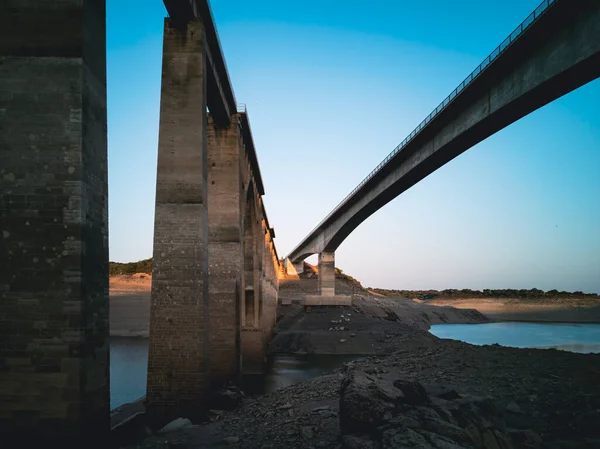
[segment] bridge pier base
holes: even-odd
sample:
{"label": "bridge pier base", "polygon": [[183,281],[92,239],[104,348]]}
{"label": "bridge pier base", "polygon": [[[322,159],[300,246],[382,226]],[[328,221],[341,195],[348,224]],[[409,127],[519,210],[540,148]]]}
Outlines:
{"label": "bridge pier base", "polygon": [[265,343],[264,333],[262,329],[256,328],[248,328],[242,328],[242,373],[244,376],[249,375],[264,375],[266,362]]}
{"label": "bridge pier base", "polygon": [[0,6],[0,230],[0,379],[0,434],[7,447],[13,441],[24,447],[48,445],[62,447],[106,447],[109,435],[108,256],[107,149],[105,23],[105,3],[85,0],[78,2],[40,2],[12,1]]}
{"label": "bridge pier base", "polygon": [[184,27],[177,26],[170,18],[165,19],[156,195],[149,351],[146,404],[147,413],[154,427],[172,419],[183,416],[193,419],[198,416],[210,387],[209,368],[208,235],[207,192],[207,128],[205,31],[201,21],[191,21]]}
{"label": "bridge pier base", "polygon": [[334,252],[328,252],[324,251],[318,255],[318,295],[308,295],[304,297],[304,306],[349,306],[352,302],[351,296],[335,294],[335,256]]}

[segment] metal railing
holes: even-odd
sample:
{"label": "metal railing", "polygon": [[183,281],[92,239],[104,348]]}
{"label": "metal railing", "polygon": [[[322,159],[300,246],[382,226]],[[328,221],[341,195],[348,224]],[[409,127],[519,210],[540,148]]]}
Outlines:
{"label": "metal railing", "polygon": [[[376,167],[312,230],[308,235],[312,234],[321,226],[340,208],[362,187],[411,141],[436,117],[475,79],[501,54],[530,26],[554,4],[560,0],[544,0],[500,45],[489,54],[487,58],[474,69],[425,119]],[[290,254],[294,252],[300,245],[298,245]]]}

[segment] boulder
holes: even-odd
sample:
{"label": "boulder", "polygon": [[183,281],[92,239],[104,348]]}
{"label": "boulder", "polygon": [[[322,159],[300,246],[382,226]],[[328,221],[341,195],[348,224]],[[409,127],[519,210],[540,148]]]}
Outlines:
{"label": "boulder", "polygon": [[398,390],[393,384],[385,382],[363,372],[357,371],[351,371],[343,378],[340,394],[340,401],[339,414],[342,433],[369,433],[385,422],[383,417],[395,408],[397,402],[403,395],[402,391]]}
{"label": "boulder", "polygon": [[145,413],[140,412],[132,414],[132,415],[111,429],[111,439],[117,447],[122,446],[128,446],[139,442],[152,435],[151,431],[147,425]]}
{"label": "boulder", "polygon": [[[475,448],[480,449],[512,449],[517,439],[535,442],[535,437],[522,434],[507,435],[506,426],[493,400],[488,397],[478,398],[465,395],[452,391],[437,389],[441,396],[431,397],[426,389],[418,382],[414,382],[403,379],[392,381],[379,378],[377,368],[369,367],[367,372],[349,367],[343,379],[340,394],[340,409],[339,414],[343,449],[367,448],[390,449],[403,447],[420,448],[449,449]],[[538,446],[515,446],[533,448]]]}
{"label": "boulder", "polygon": [[191,420],[184,418],[177,418],[167,424],[157,432],[160,434],[164,434],[169,433],[183,429],[192,426]]}
{"label": "boulder", "polygon": [[238,406],[242,402],[244,397],[244,393],[238,388],[234,386],[229,386],[216,391],[211,395],[210,401],[210,405],[212,409],[224,410],[231,410]]}

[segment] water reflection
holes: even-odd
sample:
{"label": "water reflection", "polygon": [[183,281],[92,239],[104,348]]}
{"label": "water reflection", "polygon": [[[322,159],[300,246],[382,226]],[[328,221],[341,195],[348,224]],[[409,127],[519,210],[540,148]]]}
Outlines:
{"label": "water reflection", "polygon": [[[269,393],[281,388],[301,381],[308,380],[341,367],[347,362],[361,358],[361,356],[341,355],[278,355],[270,358],[267,369],[267,374],[263,376],[249,377],[244,378],[244,388],[251,394]],[[111,410],[126,403],[135,401],[145,395],[147,371],[148,347],[148,340],[135,338],[110,338],[111,356],[110,370],[111,382]]]}
{"label": "water reflection", "polygon": [[314,378],[321,375],[342,367],[346,362],[363,358],[365,356],[353,355],[292,355],[280,354],[275,356],[270,360],[266,375],[261,378],[253,379],[244,379],[244,386],[253,393],[270,393],[283,387]]}
{"label": "water reflection", "polygon": [[499,344],[505,346],[523,348],[535,348],[546,349],[551,348],[580,353],[600,353],[600,324],[552,324],[505,322],[499,323],[475,324],[444,324],[431,326],[430,332],[438,337],[458,340],[477,345]]}

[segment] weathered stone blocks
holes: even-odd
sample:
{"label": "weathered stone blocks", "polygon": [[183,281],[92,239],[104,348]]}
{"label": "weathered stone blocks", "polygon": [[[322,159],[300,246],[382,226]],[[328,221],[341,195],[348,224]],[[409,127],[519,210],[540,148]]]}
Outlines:
{"label": "weathered stone blocks", "polygon": [[106,95],[105,1],[45,2],[38,4],[17,0],[0,5],[0,181],[2,193],[0,200],[0,432],[9,442],[11,433],[18,432],[20,444],[36,439],[79,448],[84,437],[87,446],[105,444],[109,429],[107,138]]}

